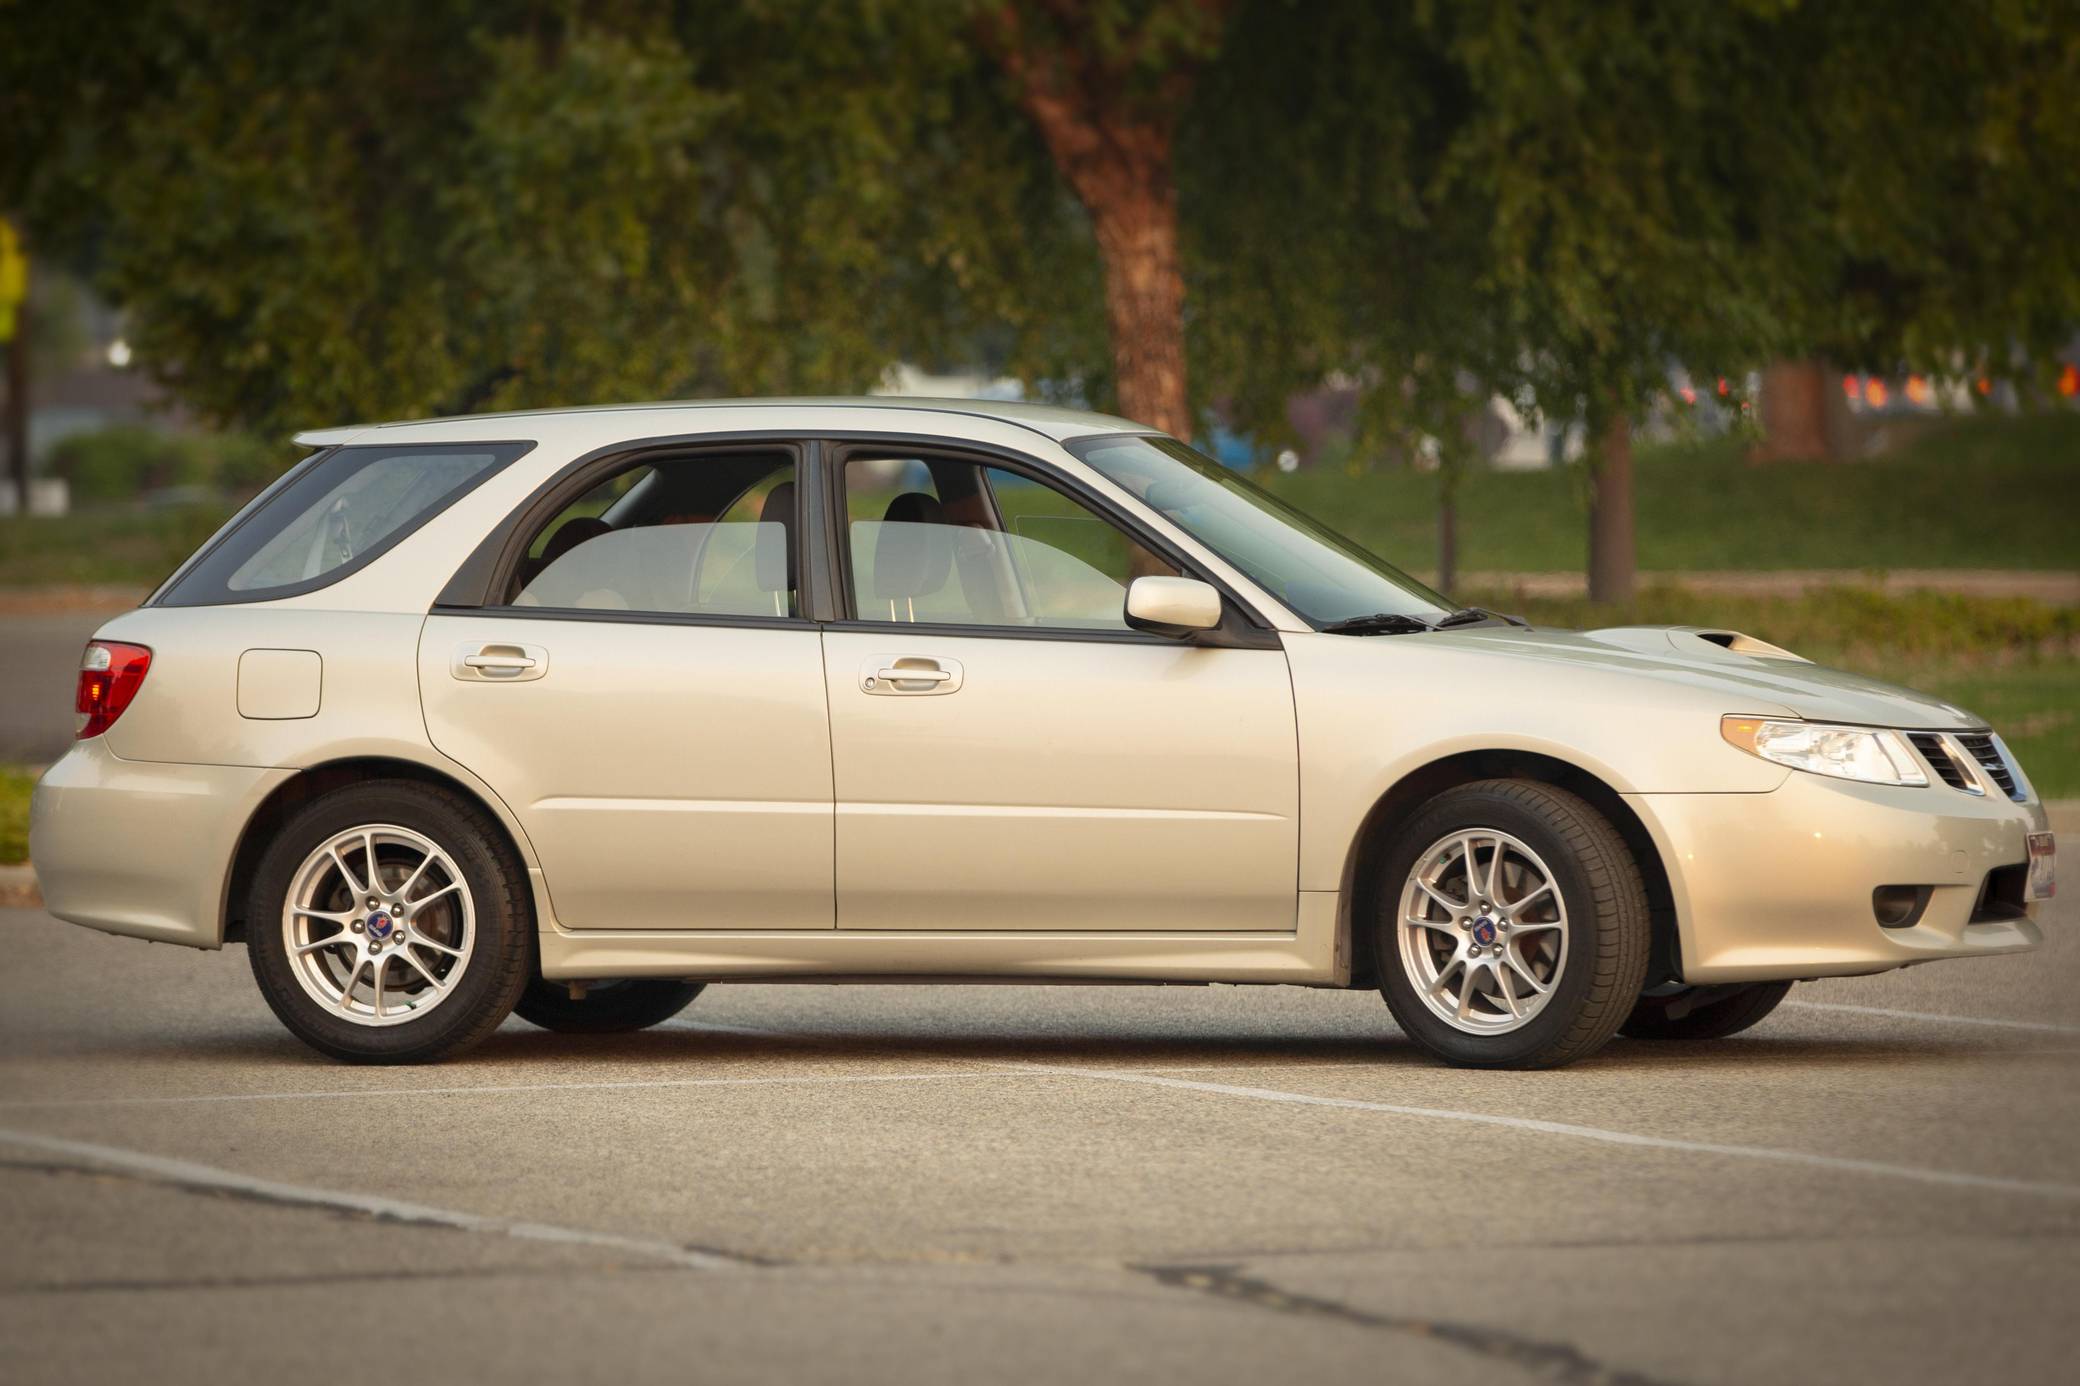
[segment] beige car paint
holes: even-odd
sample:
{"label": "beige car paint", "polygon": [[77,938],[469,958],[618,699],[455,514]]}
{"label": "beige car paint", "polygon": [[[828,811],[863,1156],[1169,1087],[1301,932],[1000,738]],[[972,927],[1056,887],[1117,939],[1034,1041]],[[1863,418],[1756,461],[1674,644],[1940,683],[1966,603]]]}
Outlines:
{"label": "beige car paint", "polygon": [[[820,929],[833,927],[833,793],[821,641],[815,625],[786,629],[436,613],[424,622],[418,675],[429,738],[440,751],[472,769],[504,798],[536,844],[558,919],[567,929]],[[537,646],[546,654],[547,673],[528,682],[457,678],[453,667],[459,651],[516,642]]]}
{"label": "beige car paint", "polygon": [[[229,860],[255,809],[299,770],[360,756],[405,760],[454,779],[498,816],[531,873],[546,976],[942,976],[1340,984],[1350,978],[1352,920],[1372,911],[1346,896],[1353,846],[1368,813],[1403,776],[1450,755],[1502,749],[1546,754],[1603,779],[1639,815],[1675,891],[1686,978],[1697,981],[1826,975],[2033,947],[2033,924],[1963,926],[1965,884],[2019,857],[2021,834],[2044,826],[2042,806],[1928,788],[1862,786],[1790,771],[1732,749],[1717,734],[1721,715],[1801,716],[1900,727],[1964,727],[1977,721],[1945,703],[1793,661],[1659,632],[1580,636],[1485,629],[1365,639],[1320,635],[1243,575],[1060,447],[1060,440],[1134,425],[1045,406],[844,400],[649,406],[432,421],[304,434],[309,443],[531,441],[532,449],[360,572],[301,596],[218,608],[151,607],[114,619],[101,634],[153,647],[154,665],[138,699],[106,736],[76,745],[42,780],[32,808],[32,855],[55,913],[98,929],[214,947],[222,941]],[[918,435],[1012,450],[1076,480],[1141,518],[1284,636],[1285,653],[1067,640],[980,640],[953,632],[743,631],[710,626],[427,615],[455,567],[490,527],[572,459],[629,443],[736,430],[831,438]],[[322,699],[309,717],[242,717],[240,662],[254,650],[310,650],[322,663]],[[855,686],[865,657],[894,651],[958,659],[964,685],[947,696],[869,696]],[[455,651],[474,639],[538,646],[550,656],[542,678],[510,689],[455,678]],[[1870,918],[1869,889],[1901,879],[1942,885],[1922,924],[1888,932]],[[834,741],[808,712],[827,695]]]}
{"label": "beige car paint", "polygon": [[[1290,680],[1281,651],[1195,647],[1156,638],[1140,641],[1006,638],[919,625],[914,634],[831,630],[824,635],[837,806],[838,921],[841,928],[916,931],[1290,932],[1294,929],[1298,772]],[[857,676],[866,654],[892,649],[923,661],[948,660],[964,670],[956,696],[878,695]]]}

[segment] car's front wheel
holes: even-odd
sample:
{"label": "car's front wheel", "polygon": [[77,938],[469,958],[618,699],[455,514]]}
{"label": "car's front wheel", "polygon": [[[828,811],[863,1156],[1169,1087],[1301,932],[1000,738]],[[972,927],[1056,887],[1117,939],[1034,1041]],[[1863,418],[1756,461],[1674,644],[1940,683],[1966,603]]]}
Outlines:
{"label": "car's front wheel", "polygon": [[1758,983],[1742,986],[1689,988],[1666,996],[1640,996],[1619,1032],[1627,1038],[1698,1041],[1720,1039],[1745,1031],[1767,1017],[1787,995],[1792,985],[1791,981]]}
{"label": "car's front wheel", "polygon": [[627,979],[593,982],[573,990],[572,984],[536,978],[531,982],[514,1009],[521,1018],[538,1027],[560,1033],[583,1034],[629,1033],[659,1024],[678,1014],[703,991],[703,983],[650,979]]}
{"label": "car's front wheel", "polygon": [[374,781],[327,793],[299,810],[270,842],[255,874],[247,912],[248,957],[262,994],[281,1022],[306,1043],[333,1057],[355,1062],[412,1063],[437,1059],[484,1039],[509,1015],[534,965],[533,925],[523,868],[479,808],[449,791],[411,781]]}
{"label": "car's front wheel", "polygon": [[1618,831],[1586,801],[1554,786],[1525,780],[1487,780],[1456,787],[1427,802],[1395,835],[1380,872],[1376,945],[1383,994],[1399,1026],[1422,1048],[1454,1065],[1497,1068],[1545,1068],[1573,1062],[1603,1046],[1626,1019],[1645,979],[1650,936],[1648,904],[1639,870]]}

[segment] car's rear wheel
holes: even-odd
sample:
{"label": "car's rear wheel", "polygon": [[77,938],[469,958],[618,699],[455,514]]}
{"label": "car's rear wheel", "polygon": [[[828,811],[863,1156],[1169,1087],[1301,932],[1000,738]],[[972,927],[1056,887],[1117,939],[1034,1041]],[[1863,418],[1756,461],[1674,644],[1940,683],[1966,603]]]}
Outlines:
{"label": "car's rear wheel", "polygon": [[1785,981],[1734,987],[1691,988],[1665,996],[1640,996],[1619,1032],[1628,1038],[1666,1040],[1710,1040],[1724,1038],[1745,1031],[1767,1017],[1787,995],[1793,983]]}
{"label": "car's rear wheel", "polygon": [[312,801],[286,823],[262,855],[248,904],[248,953],[262,995],[286,1027],[324,1054],[355,1062],[410,1063],[435,1060],[482,1040],[510,1013],[533,967],[533,928],[523,869],[492,823],[473,805],[449,791],[411,781],[375,781],[338,790]]}
{"label": "car's rear wheel", "polygon": [[629,1033],[657,1025],[677,1015],[705,989],[702,983],[652,979],[627,979],[593,982],[582,986],[574,997],[572,984],[536,978],[530,983],[514,1009],[521,1018],[541,1028],[562,1033],[583,1034]]}
{"label": "car's rear wheel", "polygon": [[1648,906],[1639,870],[1619,833],[1586,801],[1554,786],[1523,780],[1487,780],[1456,787],[1427,802],[1394,837],[1380,869],[1375,941],[1383,994],[1398,1024],[1421,1048],[1450,1063],[1470,1067],[1541,1068],[1569,1063],[1601,1048],[1625,1021],[1645,979],[1650,935]]}

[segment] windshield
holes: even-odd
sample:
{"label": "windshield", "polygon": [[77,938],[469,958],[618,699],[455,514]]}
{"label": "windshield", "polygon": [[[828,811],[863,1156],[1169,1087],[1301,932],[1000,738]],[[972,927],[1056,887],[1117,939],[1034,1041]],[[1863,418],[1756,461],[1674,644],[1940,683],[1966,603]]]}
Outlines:
{"label": "windshield", "polygon": [[1400,614],[1433,623],[1454,609],[1449,601],[1404,573],[1289,506],[1235,472],[1169,437],[1108,435],[1066,443],[1072,453],[1158,511],[1315,626],[1381,613]]}

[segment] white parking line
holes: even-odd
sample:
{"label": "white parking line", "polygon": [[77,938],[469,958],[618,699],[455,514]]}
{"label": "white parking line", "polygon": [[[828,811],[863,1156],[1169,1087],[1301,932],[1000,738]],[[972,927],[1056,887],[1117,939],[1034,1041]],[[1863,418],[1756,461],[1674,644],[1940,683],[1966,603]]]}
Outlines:
{"label": "white parking line", "polygon": [[520,1240],[593,1247],[625,1253],[689,1269],[742,1270],[745,1263],[664,1242],[447,1210],[370,1195],[318,1189],[252,1177],[200,1164],[92,1143],[63,1139],[24,1131],[0,1129],[0,1143],[68,1156],[180,1186],[238,1194],[284,1204],[323,1208],[385,1219],[503,1236]]}
{"label": "white parking line", "polygon": [[1787,1000],[1780,1004],[1786,1007],[1827,1011],[1927,1022],[1936,1022],[1972,1026],[2007,1028],[2038,1032],[2067,1033],[2080,1033],[2080,1025],[2076,1025],[1957,1015],[1887,1008],[1844,1003]]}
{"label": "white parking line", "polygon": [[[981,1069],[862,1075],[783,1075],[752,1077],[585,1081],[581,1082],[430,1087],[426,1086],[327,1090],[45,1099],[14,1099],[0,1102],[0,1110],[162,1106],[200,1104],[394,1097],[501,1095],[535,1093],[693,1088],[885,1083],[947,1079],[992,1080],[1015,1075]],[[1026,1076],[1046,1076],[1037,1072]]]}
{"label": "white parking line", "polygon": [[1444,1120],[1562,1136],[1632,1147],[1790,1163],[1843,1172],[1913,1180],[1925,1183],[2067,1199],[2080,1199],[2080,1185],[2024,1180],[1834,1156],[1777,1148],[1684,1140],[1515,1116],[1403,1105],[1174,1078],[1115,1070],[1072,1069],[1055,1066],[1017,1065],[1061,1074],[1205,1093],[1218,1096]]}
{"label": "white parking line", "polygon": [[[954,1070],[877,1074],[787,1074],[760,1076],[641,1080],[606,1080],[551,1083],[396,1087],[227,1093],[171,1094],[70,1098],[24,1098],[0,1100],[0,1111],[144,1107],[365,1098],[503,1095],[567,1092],[868,1084],[960,1080],[983,1081],[1071,1076],[1053,1069],[991,1066]],[[1162,1073],[1218,1072],[1252,1068],[1313,1069],[1372,1068],[1372,1063],[1301,1063],[1269,1065],[1240,1064],[1163,1066]]]}

